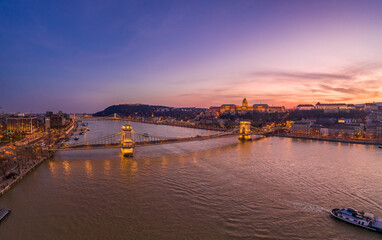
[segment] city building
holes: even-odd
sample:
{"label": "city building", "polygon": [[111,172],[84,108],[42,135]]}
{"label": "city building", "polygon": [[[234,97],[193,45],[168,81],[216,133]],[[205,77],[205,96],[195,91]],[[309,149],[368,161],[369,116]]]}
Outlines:
{"label": "city building", "polygon": [[211,107],[203,114],[207,117],[211,117],[215,118],[219,116],[220,112],[220,107]]}
{"label": "city building", "polygon": [[48,131],[51,127],[50,123],[50,119],[51,118],[47,117],[44,119],[45,125],[45,131]]}
{"label": "city building", "polygon": [[377,139],[382,139],[382,124],[378,123],[372,123],[374,124],[370,124],[366,125],[366,129],[365,136],[366,138]]}
{"label": "city building", "polygon": [[260,112],[268,112],[269,108],[269,105],[267,104],[254,104],[253,107],[253,111]]}
{"label": "city building", "polygon": [[320,110],[324,110],[326,112],[332,112],[347,111],[348,109],[347,104],[343,103],[327,103],[321,104],[319,101],[315,106],[316,109]]}
{"label": "city building", "polygon": [[222,106],[221,104],[220,110],[220,114],[232,113],[236,113],[236,105],[232,104],[223,104]]}
{"label": "city building", "polygon": [[25,117],[10,117],[6,119],[6,127],[7,131],[12,133],[17,132],[32,133],[38,130],[38,121],[36,117],[35,116],[31,116],[27,117],[23,116]]}
{"label": "city building", "polygon": [[375,103],[366,103],[364,106],[364,110],[370,112],[378,111],[379,109],[378,105]]}
{"label": "city building", "polygon": [[279,107],[269,107],[268,112],[274,113],[279,112],[285,112],[285,107],[283,106]]}
{"label": "city building", "polygon": [[68,124],[69,120],[68,121],[69,116],[65,114],[60,111],[56,114],[50,111],[48,111],[46,112],[45,123],[45,129],[46,131],[51,128],[54,129],[62,128]]}
{"label": "city building", "polygon": [[[231,114],[251,112],[255,111],[256,112],[285,112],[285,107],[283,106],[279,106],[271,107],[267,104],[255,104],[251,106],[248,105],[248,102],[246,98],[244,98],[241,106],[238,106],[234,104],[223,104],[219,109],[219,114]],[[218,107],[210,107],[210,108],[207,112],[211,113],[209,114],[213,114],[218,111],[217,110]]]}
{"label": "city building", "polygon": [[310,133],[310,128],[313,124],[313,122],[307,121],[296,121],[291,124],[291,127],[290,132],[293,134],[298,134],[309,135]]}
{"label": "city building", "polygon": [[250,111],[253,111],[253,107],[252,106],[248,106],[248,102],[246,98],[244,98],[241,106],[238,106],[234,104],[225,104],[221,105],[220,110],[220,114],[235,113],[242,113]]}
{"label": "city building", "polygon": [[301,104],[297,106],[296,109],[297,110],[314,110],[315,108],[315,106],[311,104]]}
{"label": "city building", "polygon": [[351,137],[362,136],[364,132],[364,125],[362,124],[338,124],[331,126],[327,127],[328,129],[328,134],[329,136],[342,137]]}

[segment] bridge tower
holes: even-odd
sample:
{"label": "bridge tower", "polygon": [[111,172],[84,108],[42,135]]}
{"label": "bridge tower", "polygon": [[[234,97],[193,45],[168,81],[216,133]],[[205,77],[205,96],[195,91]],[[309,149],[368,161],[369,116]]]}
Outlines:
{"label": "bridge tower", "polygon": [[122,140],[121,151],[122,155],[126,157],[133,156],[134,144],[131,137],[132,129],[132,127],[128,125],[124,125],[123,127],[122,125]]}
{"label": "bridge tower", "polygon": [[240,130],[239,134],[240,132],[239,140],[251,140],[251,132],[250,128],[251,122],[247,121],[241,121],[240,124]]}

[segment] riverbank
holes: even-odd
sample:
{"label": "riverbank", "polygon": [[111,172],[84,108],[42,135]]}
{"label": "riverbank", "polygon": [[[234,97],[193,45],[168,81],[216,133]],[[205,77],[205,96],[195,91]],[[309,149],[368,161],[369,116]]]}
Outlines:
{"label": "riverbank", "polygon": [[284,137],[288,138],[301,139],[309,140],[326,141],[332,142],[349,143],[355,144],[372,145],[382,145],[382,140],[368,139],[341,139],[329,137],[323,137],[299,135],[281,134],[271,134],[270,136]]}
{"label": "riverbank", "polygon": [[48,159],[50,159],[53,155],[54,154],[53,152],[49,152],[49,156],[47,156],[37,160],[38,161],[31,160],[32,162],[33,163],[29,162],[27,167],[26,169],[22,169],[20,174],[18,176],[3,180],[0,186],[0,196],[1,196],[7,192],[9,190],[16,184],[22,180],[25,176],[31,172],[36,168],[43,162]]}
{"label": "riverbank", "polygon": [[[78,125],[76,121],[72,120],[70,124],[64,129],[59,132],[55,132],[55,137],[50,137],[46,134],[43,135],[29,141],[19,143],[19,147],[29,148],[29,150],[23,150],[25,151],[22,155],[15,147],[8,149],[8,162],[13,163],[11,169],[5,170],[3,168],[4,175],[0,182],[0,197],[17,183],[22,180],[25,176],[39,166],[44,161],[53,157],[54,153],[55,152],[46,147],[41,146],[49,146],[49,142],[54,138],[58,138],[54,140],[55,144],[60,144],[61,141],[71,135],[76,129]],[[54,147],[54,144],[51,146]]]}

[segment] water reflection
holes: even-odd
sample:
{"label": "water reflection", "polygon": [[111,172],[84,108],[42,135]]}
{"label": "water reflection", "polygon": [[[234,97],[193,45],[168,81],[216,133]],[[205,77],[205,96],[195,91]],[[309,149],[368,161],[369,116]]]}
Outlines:
{"label": "water reflection", "polygon": [[144,164],[147,166],[149,166],[151,162],[150,159],[146,158],[145,160],[144,158]]}
{"label": "water reflection", "polygon": [[70,175],[70,166],[69,161],[63,161],[63,165],[65,173],[65,175]]}
{"label": "water reflection", "polygon": [[56,167],[54,162],[52,161],[54,160],[49,160],[49,169],[53,177],[54,176],[55,178],[56,174]]}
{"label": "water reflection", "polygon": [[161,168],[163,169],[167,168],[168,160],[166,156],[162,156],[161,159]]}
{"label": "water reflection", "polygon": [[134,174],[138,172],[138,162],[136,161],[132,161],[131,168],[131,173]]}
{"label": "water reflection", "polygon": [[104,165],[104,174],[108,176],[110,175],[110,160],[105,160]]}
{"label": "water reflection", "polygon": [[198,163],[198,155],[195,151],[195,153],[193,153],[192,158],[192,162],[194,163]]}
{"label": "water reflection", "polygon": [[92,178],[93,174],[93,170],[92,167],[91,162],[90,160],[86,160],[85,163],[85,168],[86,174],[88,178]]}
{"label": "water reflection", "polygon": [[133,157],[125,157],[121,155],[120,168],[123,174],[130,173],[134,174],[138,172],[138,165],[137,161],[134,160]]}
{"label": "water reflection", "polygon": [[240,141],[238,145],[238,149],[240,153],[240,154],[245,155],[246,155],[251,151],[253,146],[251,142],[248,142]]}

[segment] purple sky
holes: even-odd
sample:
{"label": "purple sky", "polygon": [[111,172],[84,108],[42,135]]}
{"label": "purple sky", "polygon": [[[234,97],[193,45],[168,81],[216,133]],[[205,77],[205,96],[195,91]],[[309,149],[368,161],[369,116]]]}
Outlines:
{"label": "purple sky", "polygon": [[240,104],[244,96],[250,104],[261,103],[291,107],[299,103],[334,102],[362,103],[382,100],[382,1],[257,1],[253,0],[209,1],[96,1],[28,1],[6,0],[0,2],[0,106],[7,112],[25,111],[42,112],[47,110],[73,112],[95,112],[113,104],[126,103],[142,103],[159,105],[208,107],[225,103]]}

